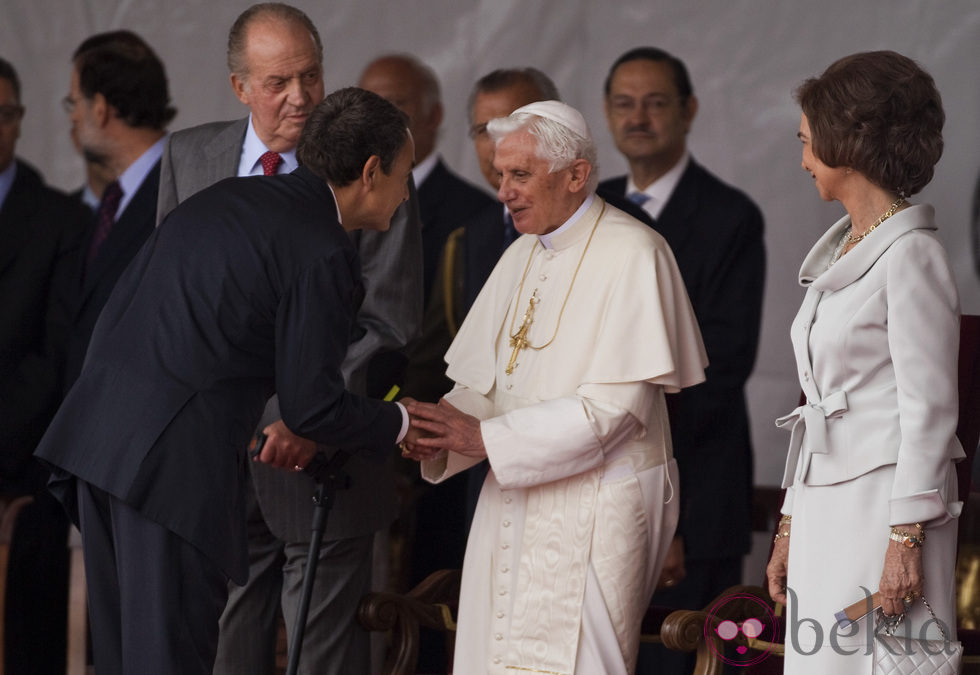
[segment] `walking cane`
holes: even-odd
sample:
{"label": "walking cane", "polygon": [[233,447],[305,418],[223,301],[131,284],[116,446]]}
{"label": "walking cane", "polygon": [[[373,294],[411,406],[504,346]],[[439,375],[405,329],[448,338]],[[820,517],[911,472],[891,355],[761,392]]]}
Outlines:
{"label": "walking cane", "polygon": [[315,505],[312,528],[312,536],[306,566],[302,594],[289,644],[289,656],[286,675],[296,675],[298,667],[316,574],[319,552],[329,512],[334,502],[336,491],[350,487],[350,477],[342,469],[351,454],[338,449],[329,460],[323,452],[318,452],[304,470],[311,475],[316,483],[316,490],[313,499]]}
{"label": "walking cane", "polygon": [[[311,475],[317,485],[313,500],[315,505],[312,528],[312,536],[307,561],[301,598],[289,643],[289,654],[286,675],[297,675],[298,667],[315,579],[320,548],[329,512],[332,507],[337,491],[350,488],[350,476],[342,469],[351,455],[338,449],[328,460],[323,452],[318,451],[304,470]],[[395,384],[383,399],[391,402],[400,389]],[[257,444],[260,450],[264,436]]]}

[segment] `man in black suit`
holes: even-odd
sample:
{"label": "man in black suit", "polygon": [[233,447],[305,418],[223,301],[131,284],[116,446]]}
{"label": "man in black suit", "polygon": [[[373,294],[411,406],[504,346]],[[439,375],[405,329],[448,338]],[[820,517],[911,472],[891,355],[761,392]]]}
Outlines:
{"label": "man in black suit", "polygon": [[[375,94],[347,88],[328,96],[311,114],[298,144],[299,169],[285,176],[228,179],[189,198],[154,233],[118,283],[97,324],[82,373],[49,428],[36,454],[55,468],[52,486],[81,527],[88,576],[94,662],[98,673],[211,673],[217,645],[218,621],[227,596],[229,579],[243,584],[248,573],[245,503],[247,447],[268,396],[277,390],[283,419],[288,428],[316,442],[363,452],[388,448],[405,436],[409,422],[402,406],[353,395],[346,391],[341,370],[362,293],[357,253],[346,232],[360,228],[386,230],[395,208],[407,198],[414,149],[403,114]],[[278,467],[300,470],[313,458],[307,448],[266,447],[257,459]]]}
{"label": "man in black suit", "polygon": [[97,164],[113,179],[104,191],[96,217],[87,239],[77,277],[80,288],[73,313],[65,376],[66,389],[70,387],[80,371],[95,323],[117,280],[154,228],[161,157],[164,145],[166,125],[176,113],[170,102],[164,66],[152,49],[137,35],[129,31],[119,30],[95,35],[85,40],[74,53],[69,96],[64,101],[72,127],[72,133],[87,161]]}
{"label": "man in black suit", "polygon": [[[505,248],[518,236],[504,206],[495,200],[466,221],[463,227],[452,233],[451,256],[447,253],[446,268],[452,281],[449,285],[451,295],[446,299],[450,309],[448,315],[454,333]],[[548,76],[536,68],[497,69],[485,75],[476,82],[468,100],[469,135],[473,141],[481,171],[489,186],[495,193],[499,187],[499,177],[492,164],[494,145],[486,130],[487,123],[492,119],[507,116],[518,108],[536,101],[560,99],[557,88]]]}
{"label": "man in black suit", "polygon": [[424,308],[422,334],[407,349],[409,360],[402,393],[419,400],[435,402],[451,388],[451,382],[445,375],[445,364],[442,358],[452,338],[441,311],[434,311],[433,298],[440,260],[448,235],[474,214],[496,201],[451,171],[436,151],[437,137],[444,113],[438,80],[433,70],[413,56],[405,54],[391,54],[377,58],[367,66],[360,77],[358,86],[378,94],[390,101],[409,117],[411,130],[416,143],[417,162],[413,174],[419,197],[419,210],[422,227]]}
{"label": "man in black suit", "polygon": [[[418,192],[421,223],[424,303],[421,333],[405,350],[408,359],[402,391],[402,395],[434,403],[452,388],[452,383],[445,375],[446,366],[443,357],[452,339],[442,308],[438,274],[440,259],[449,233],[472,215],[495,200],[451,171],[436,150],[438,132],[444,115],[438,79],[432,69],[413,56],[406,54],[389,54],[377,58],[368,64],[360,76],[358,86],[382,96],[407,115],[416,145],[416,165],[412,173]],[[407,582],[413,586],[438,569],[461,567],[466,541],[465,503],[466,495],[466,476],[460,475],[435,488],[421,481],[415,462],[407,462],[402,466],[413,482],[414,521],[409,529],[415,533],[410,543]],[[445,652],[441,637],[424,634],[418,666],[423,670],[437,668]]]}
{"label": "man in black suit", "polygon": [[[324,95],[322,42],[315,26],[304,12],[285,3],[252,4],[235,19],[228,34],[228,64],[232,89],[249,113],[238,120],[211,122],[172,133],[162,156],[158,223],[180,203],[205,188],[231,176],[287,174],[297,168],[296,147],[305,122]],[[249,517],[250,577],[245,587],[232,586],[221,623],[215,675],[267,675],[274,667],[280,608],[292,636],[310,539],[315,485],[310,475],[277,471],[261,463],[250,464]],[[372,588],[375,534],[391,524],[397,509],[393,461],[381,465],[355,455],[345,464],[351,487],[337,493],[325,531],[305,635],[304,657],[300,672],[333,675],[369,671],[370,637],[355,621],[359,599]],[[382,397],[398,379],[405,362],[399,351],[418,333],[422,315],[421,235],[414,186],[410,198],[395,211],[389,231],[358,230],[350,233],[359,256],[365,293],[342,372],[351,391]],[[274,396],[260,424],[268,446],[314,444],[291,433],[282,422]]]}
{"label": "man in black suit", "polygon": [[[743,193],[722,182],[690,158],[685,142],[698,108],[685,65],[675,57],[657,48],[643,47],[626,52],[612,65],[605,83],[605,112],[616,146],[627,159],[630,174],[602,182],[599,191],[626,196],[640,205],[656,222],[655,226],[672,248],[701,329],[709,360],[705,382],[668,398],[673,445],[680,475],[681,517],[653,604],[700,610],[724,589],[741,581],[741,558],[749,550],[752,483],[752,454],[744,385],[754,366],[758,342],[765,271],[762,216],[757,206]],[[638,672],[676,673],[691,672],[683,656],[661,650],[655,657],[642,648]]]}
{"label": "man in black suit", "polygon": [[12,65],[0,58],[0,236],[5,244],[0,252],[0,406],[0,497],[34,496],[34,502],[20,513],[10,554],[7,583],[5,637],[5,673],[64,673],[67,593],[67,561],[66,542],[68,523],[61,508],[44,488],[48,473],[31,456],[61,398],[69,312],[74,288],[74,273],[89,214],[64,194],[46,186],[36,170],[14,156],[25,110],[21,102],[20,81]]}

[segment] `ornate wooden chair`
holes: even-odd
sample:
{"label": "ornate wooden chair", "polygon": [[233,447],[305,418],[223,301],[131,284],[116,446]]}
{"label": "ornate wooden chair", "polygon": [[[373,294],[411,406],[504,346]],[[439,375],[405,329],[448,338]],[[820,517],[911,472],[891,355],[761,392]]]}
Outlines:
{"label": "ornate wooden chair", "polygon": [[386,631],[390,632],[388,651],[381,675],[414,675],[419,655],[419,631],[422,627],[446,633],[446,643],[448,672],[451,668],[453,647],[456,627],[455,619],[458,606],[461,572],[454,569],[435,571],[407,594],[376,592],[368,593],[361,601],[358,613],[358,620],[364,628],[370,631]]}

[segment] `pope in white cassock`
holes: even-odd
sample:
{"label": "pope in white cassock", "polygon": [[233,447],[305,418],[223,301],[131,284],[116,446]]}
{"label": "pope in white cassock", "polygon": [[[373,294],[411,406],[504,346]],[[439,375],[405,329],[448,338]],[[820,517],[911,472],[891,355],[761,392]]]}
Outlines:
{"label": "pope in white cassock", "polygon": [[494,165],[501,176],[499,195],[522,235],[502,257],[470,311],[445,359],[456,387],[437,405],[408,401],[413,428],[423,436],[403,445],[405,455],[421,460],[423,477],[437,483],[488,458],[490,466],[469,536],[463,570],[454,671],[457,675],[528,672],[589,675],[633,673],[641,623],[678,520],[678,486],[663,393],[702,382],[707,361],[694,314],[671,251],[661,235],[595,196],[597,151],[581,113],[556,100],[530,104],[487,125],[496,145]]}

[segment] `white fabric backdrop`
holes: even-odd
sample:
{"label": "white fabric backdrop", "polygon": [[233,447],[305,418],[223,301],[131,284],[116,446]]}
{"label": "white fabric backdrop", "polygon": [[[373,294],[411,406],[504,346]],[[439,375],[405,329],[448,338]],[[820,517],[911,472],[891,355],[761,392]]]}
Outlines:
{"label": "white fabric backdrop", "polygon": [[[800,146],[795,136],[800,115],[790,93],[804,78],[819,73],[836,58],[855,51],[889,48],[916,58],[936,78],[947,110],[946,150],[934,180],[919,199],[935,204],[941,234],[956,270],[965,313],[980,313],[980,291],[970,241],[970,204],[980,168],[978,125],[980,118],[980,4],[972,0],[895,0],[888,2],[757,0],[402,0],[334,0],[330,2],[294,1],[312,17],[324,41],[327,90],[355,83],[364,64],[383,51],[411,51],[433,67],[441,79],[447,114],[439,148],[449,163],[477,184],[484,187],[466,133],[466,98],[473,80],[496,67],[533,65],[552,75],[566,101],[584,111],[598,142],[603,177],[623,173],[625,165],[609,139],[602,114],[601,85],[611,61],[628,48],[651,43],[686,60],[701,104],[689,144],[695,156],[708,167],[755,198],[765,214],[769,258],[764,323],[759,359],[749,389],[756,454],[756,483],[777,484],[789,436],[774,428],[773,419],[794,406],[798,391],[787,330],[803,293],[795,281],[800,262],[818,236],[843,213],[840,206],[821,203],[809,177],[800,168]],[[140,33],[165,61],[178,115],[171,128],[243,116],[243,108],[230,91],[224,47],[231,22],[250,2],[224,0],[5,0],[0,8],[0,55],[14,63],[21,76],[27,112],[17,153],[40,168],[52,184],[70,190],[81,183],[82,167],[69,142],[67,121],[58,101],[67,93],[72,52],[88,34],[124,26]]]}

